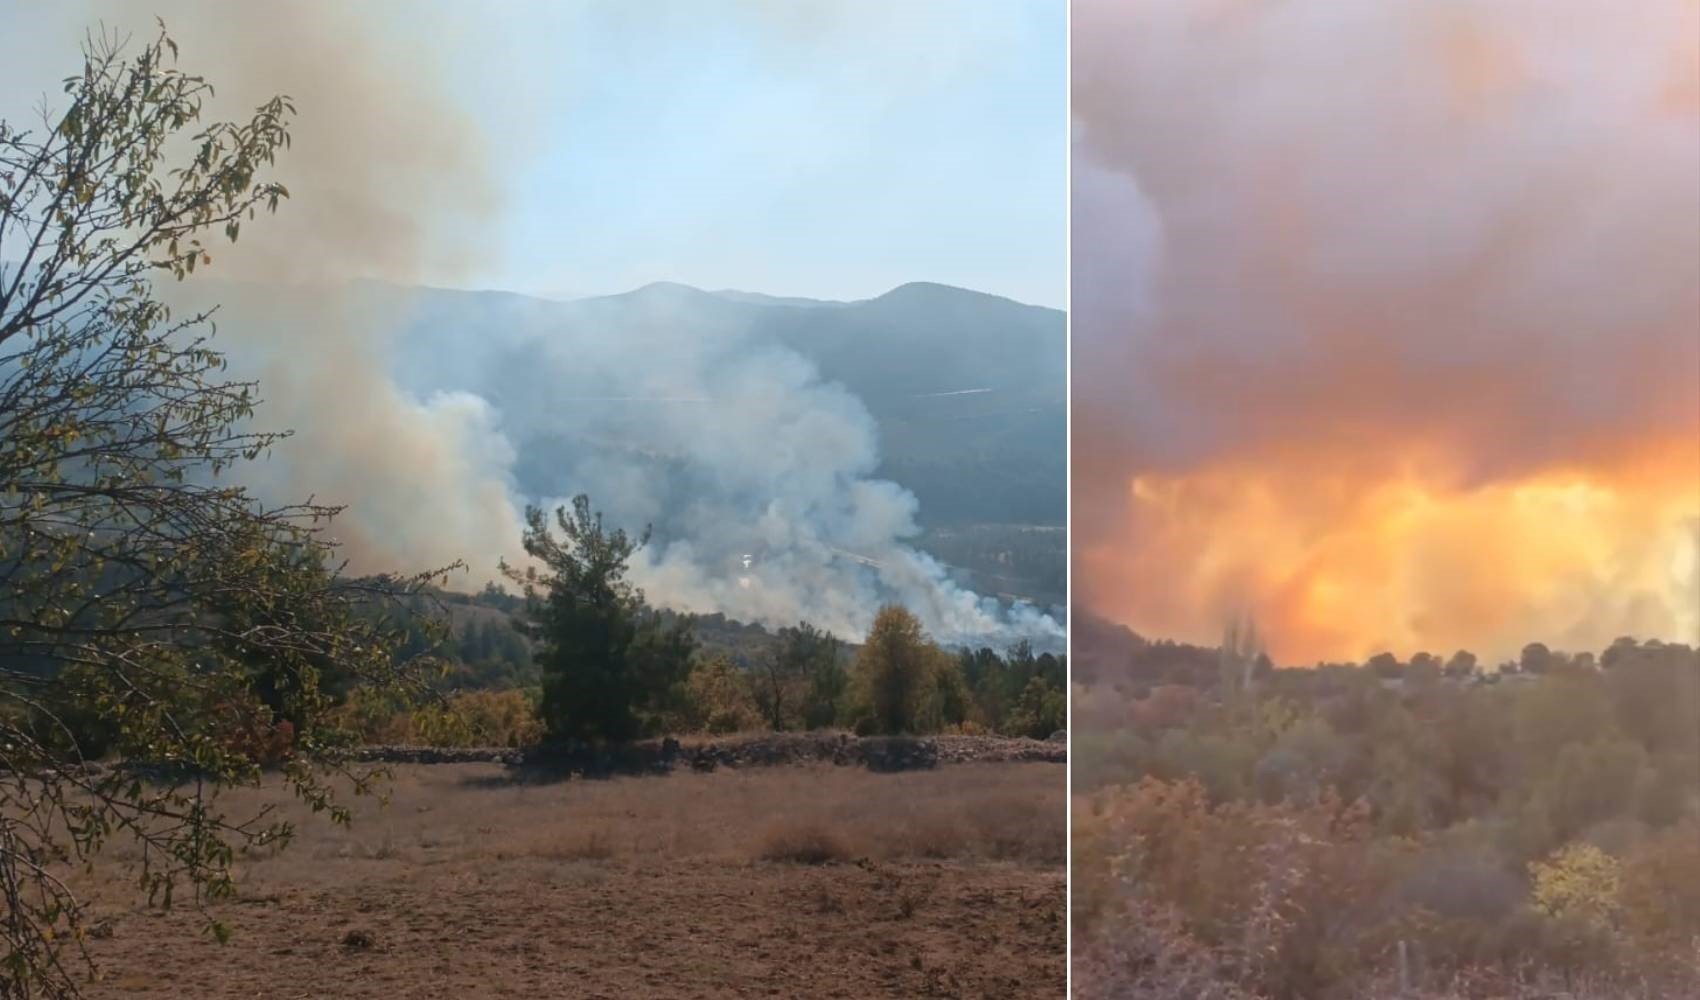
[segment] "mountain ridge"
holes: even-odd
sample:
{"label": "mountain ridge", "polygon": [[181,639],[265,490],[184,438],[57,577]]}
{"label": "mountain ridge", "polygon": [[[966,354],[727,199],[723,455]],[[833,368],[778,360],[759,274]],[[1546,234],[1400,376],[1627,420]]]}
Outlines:
{"label": "mountain ridge", "polygon": [[1005,303],[1023,308],[1061,315],[1065,311],[1055,307],[1026,302],[996,293],[939,282],[919,280],[900,283],[878,294],[858,299],[826,299],[807,296],[778,295],[735,288],[708,289],[682,282],[664,279],[647,282],[622,291],[575,295],[546,294],[499,288],[457,288],[436,285],[403,283],[374,278],[352,278],[347,284],[400,291],[506,297],[562,305],[589,301],[641,297],[646,293],[688,293],[751,305],[785,305],[802,307],[845,306],[934,294],[953,295]]}

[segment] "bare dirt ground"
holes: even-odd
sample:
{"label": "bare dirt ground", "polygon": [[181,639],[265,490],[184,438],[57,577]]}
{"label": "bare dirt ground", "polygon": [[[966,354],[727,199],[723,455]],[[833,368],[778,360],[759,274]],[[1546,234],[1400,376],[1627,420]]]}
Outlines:
{"label": "bare dirt ground", "polygon": [[301,815],[299,838],[278,856],[245,860],[238,868],[239,897],[209,910],[233,931],[228,944],[216,944],[193,908],[152,911],[136,902],[121,850],[103,859],[83,888],[102,927],[92,945],[103,979],[87,988],[90,997],[393,998],[1062,997],[1065,990],[1065,775],[1047,763],[969,763],[894,775],[828,765],[800,765],[513,786],[499,764],[398,766],[388,806],[361,799],[352,829],[333,828],[272,789],[243,790],[227,797],[232,815],[270,801]]}

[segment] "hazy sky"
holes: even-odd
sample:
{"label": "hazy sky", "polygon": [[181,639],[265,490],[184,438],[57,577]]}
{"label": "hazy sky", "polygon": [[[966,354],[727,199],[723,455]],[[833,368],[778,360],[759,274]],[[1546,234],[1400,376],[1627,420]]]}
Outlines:
{"label": "hazy sky", "polygon": [[[418,276],[431,283],[502,288],[558,296],[620,291],[655,280],[830,298],[866,298],[909,280],[938,280],[1059,308],[1066,300],[1066,6],[1062,0],[855,0],[802,4],[754,0],[622,2],[374,3],[354,11],[313,3],[242,9],[174,0],[150,4],[94,0],[64,6],[0,0],[0,113],[10,118],[78,68],[77,39],[98,18],[146,32],[154,12],[164,13],[182,47],[184,68],[216,72],[244,46],[300,45],[295,62],[311,67],[315,45],[360,45],[385,87],[414,75],[452,104],[443,115],[479,135],[493,219],[482,219],[465,250],[474,266]],[[417,214],[433,213],[456,194],[450,182],[421,199]],[[281,78],[270,89],[302,91],[304,84]]]}

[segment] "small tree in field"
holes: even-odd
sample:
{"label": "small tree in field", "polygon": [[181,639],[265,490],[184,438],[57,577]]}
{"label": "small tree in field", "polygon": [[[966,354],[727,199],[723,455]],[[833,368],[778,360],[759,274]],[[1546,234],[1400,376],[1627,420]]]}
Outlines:
{"label": "small tree in field", "polygon": [[845,698],[850,686],[849,674],[835,650],[831,660],[821,659],[810,673],[802,714],[803,724],[806,729],[815,730],[828,728],[838,723],[843,712]]}
{"label": "small tree in field", "polygon": [[918,619],[904,608],[894,605],[881,608],[856,659],[856,674],[861,696],[872,715],[872,724],[878,732],[895,734],[919,732],[924,722],[937,722],[935,699],[940,689],[940,671],[957,669],[954,660],[927,638]]}
{"label": "small tree in field", "polygon": [[723,734],[755,729],[761,724],[761,716],[751,690],[750,679],[741,668],[722,656],[713,656],[701,660],[692,667],[687,683],[689,704],[686,716],[690,730],[715,734]]}
{"label": "small tree in field", "polygon": [[1010,713],[1007,729],[1011,734],[1042,739],[1065,727],[1067,718],[1067,701],[1063,691],[1051,685],[1046,678],[1035,676],[1029,680],[1026,688]]}
{"label": "small tree in field", "polygon": [[521,626],[543,645],[536,658],[543,675],[540,715],[550,737],[557,740],[628,740],[647,734],[682,697],[694,647],[688,618],[667,624],[645,607],[642,592],[626,578],[630,558],[648,541],[648,530],[635,539],[621,529],[604,529],[601,512],[593,513],[587,495],[574,497],[571,514],[563,507],[555,510],[555,524],[563,537],[557,541],[541,508],[527,508],[524,548],[542,568],[502,566],[504,574],[523,587],[526,603]]}
{"label": "small tree in field", "polygon": [[[245,220],[275,209],[287,192],[262,176],[288,141],[289,101],[279,96],[258,107],[248,121],[200,124],[208,83],[175,69],[176,45],[162,32],[131,55],[114,36],[89,40],[81,73],[65,81],[63,111],[46,110],[34,130],[0,121],[0,998],[77,995],[81,903],[56,873],[89,859],[116,838],[139,845],[141,888],[165,905],[187,888],[197,900],[232,892],[230,862],[239,849],[287,840],[289,824],[221,811],[215,800],[222,787],[256,781],[262,764],[280,763],[299,797],[345,821],[330,775],[340,772],[362,791],[374,775],[349,769],[341,752],[349,735],[330,724],[330,684],[402,690],[412,683],[393,656],[400,634],[372,612],[374,602],[410,593],[435,575],[357,584],[342,575],[320,530],[337,509],[313,504],[268,509],[227,479],[230,472],[261,456],[281,435],[244,430],[257,402],[253,383],[224,381],[208,313],[177,318],[156,295],[155,281],[184,278],[212,263],[203,241],[219,233],[234,242]],[[143,783],[125,766],[94,772],[77,765],[96,753],[149,762],[195,780],[161,785]]]}
{"label": "small tree in field", "polygon": [[767,725],[777,732],[800,725],[806,728],[818,728],[831,724],[836,714],[837,700],[843,693],[845,673],[839,662],[840,643],[837,638],[803,621],[796,626],[780,628],[778,648],[766,655],[757,666],[754,695]]}

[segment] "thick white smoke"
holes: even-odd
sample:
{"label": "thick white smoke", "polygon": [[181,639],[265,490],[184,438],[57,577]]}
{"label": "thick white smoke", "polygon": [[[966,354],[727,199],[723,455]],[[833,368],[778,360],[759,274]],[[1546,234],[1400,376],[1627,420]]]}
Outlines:
{"label": "thick white smoke", "polygon": [[[898,602],[912,609],[936,636],[953,641],[1060,643],[1061,627],[1031,606],[1006,607],[954,584],[939,563],[906,543],[916,532],[916,499],[897,484],[877,479],[878,428],[862,402],[840,385],[824,382],[812,362],[753,327],[726,301],[690,289],[655,286],[633,295],[571,304],[555,320],[517,299],[505,321],[474,332],[453,321],[418,336],[396,358],[398,377],[416,398],[489,398],[508,453],[528,468],[507,481],[547,482],[550,496],[515,494],[514,501],[556,506],[582,491],[616,523],[633,530],[653,524],[655,535],[633,574],[657,604],[776,625],[808,620],[845,637],[863,634],[881,602]],[[419,323],[430,326],[439,307],[428,301],[417,306]],[[494,304],[482,316],[504,315]]]}

